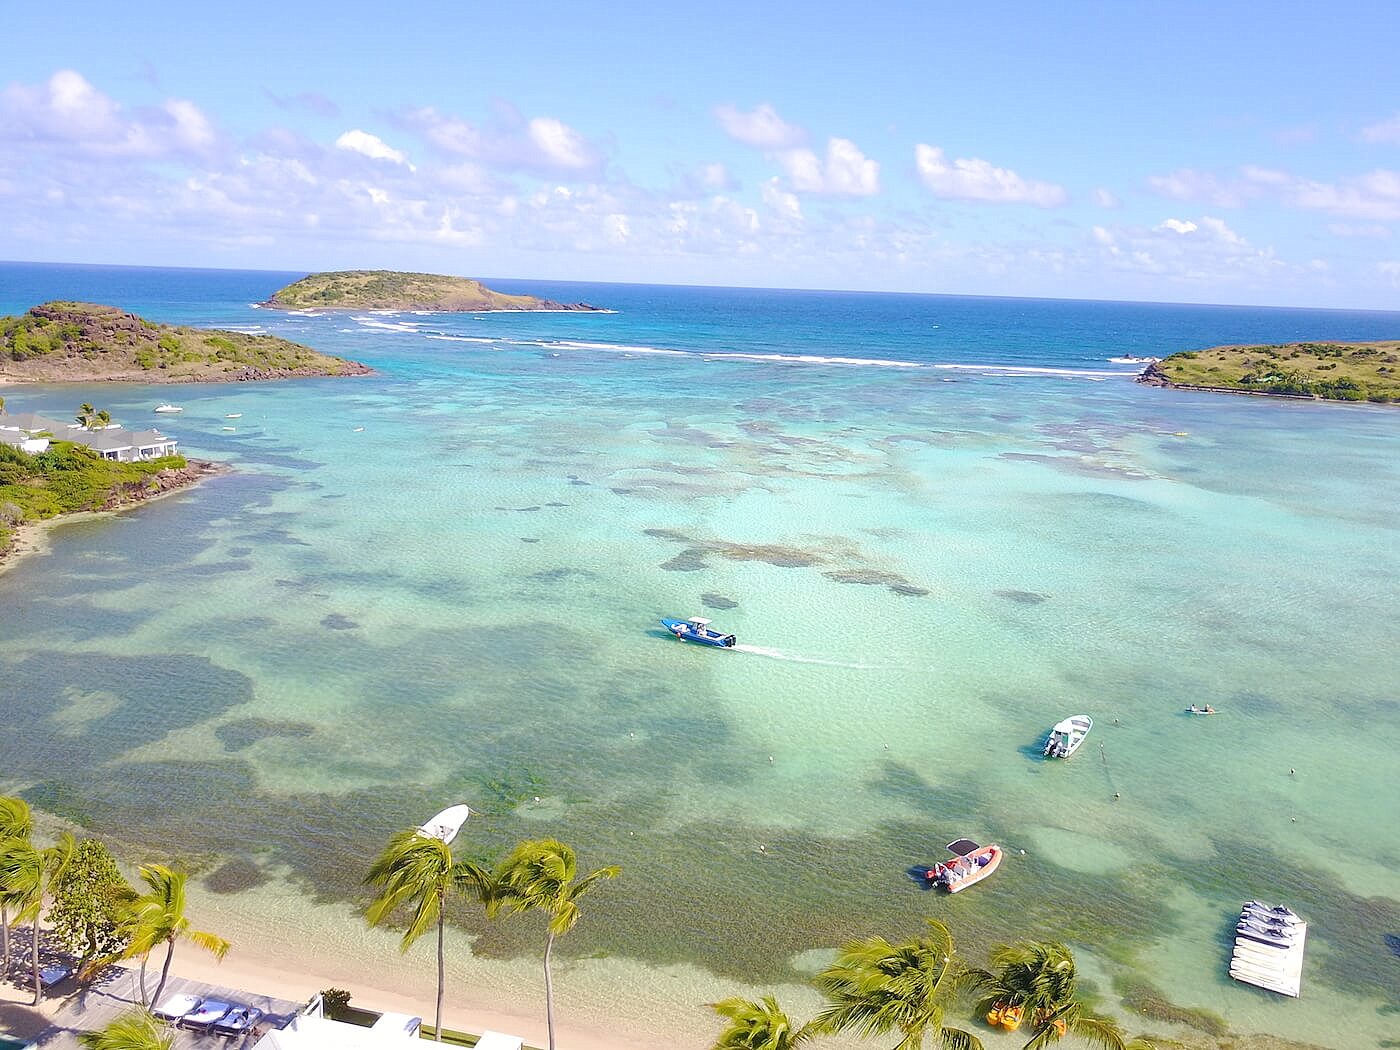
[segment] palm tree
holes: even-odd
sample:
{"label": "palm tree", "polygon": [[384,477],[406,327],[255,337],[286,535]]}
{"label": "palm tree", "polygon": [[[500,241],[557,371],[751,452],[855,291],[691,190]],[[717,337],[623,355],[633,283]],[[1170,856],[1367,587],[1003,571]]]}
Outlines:
{"label": "palm tree", "polygon": [[[126,923],[131,938],[121,957],[128,958],[141,957],[140,982],[143,1006],[158,1002],[168,977],[176,940],[185,939],[222,959],[230,947],[229,942],[214,934],[192,929],[185,914],[187,874],[158,864],[146,864],[139,869],[139,875],[151,891],[135,898],[126,907]],[[159,982],[152,997],[146,998],[145,978],[147,961],[152,950],[163,942],[167,947]]]}
{"label": "palm tree", "polygon": [[2,397],[0,397],[0,416],[6,415],[5,404],[5,399]]}
{"label": "palm tree", "polygon": [[89,403],[83,403],[80,407],[75,420],[86,429],[91,429],[93,421],[95,417],[95,408]]}
{"label": "palm tree", "polygon": [[792,1050],[810,1039],[813,1034],[809,1026],[796,1028],[773,996],[766,996],[757,1001],[734,997],[710,1005],[713,1009],[729,1022],[713,1045],[712,1050]]}
{"label": "palm tree", "polygon": [[95,415],[90,429],[102,429],[108,426],[111,422],[112,418],[109,412],[105,410],[99,410]]}
{"label": "palm tree", "polygon": [[1151,1050],[1151,1045],[1140,1039],[1128,1040],[1116,1022],[1089,1013],[1078,997],[1076,965],[1070,949],[1058,942],[1026,942],[994,948],[989,959],[996,972],[972,971],[972,979],[982,990],[976,1009],[979,1015],[984,1015],[999,1003],[1020,1007],[1031,1023],[1031,1036],[1023,1050],[1038,1050],[1069,1035],[1107,1050]]}
{"label": "palm tree", "polygon": [[[15,797],[0,797],[0,847],[9,840],[29,841],[33,829],[32,810],[26,801]],[[5,884],[0,881],[0,956],[4,956],[0,968],[0,983],[8,975],[11,963],[10,927],[8,914],[9,896]]]}
{"label": "palm tree", "polygon": [[956,959],[953,942],[948,929],[935,919],[928,919],[929,934],[895,944],[877,936],[847,944],[835,962],[816,976],[815,983],[829,1000],[812,1025],[821,1032],[852,1032],[862,1038],[894,1032],[903,1035],[895,1050],[921,1050],[927,1037],[948,1050],[983,1050],[980,1040],[970,1032],[944,1025],[944,1011],[969,982],[967,972]]}
{"label": "palm tree", "polygon": [[175,1038],[174,1033],[170,1031],[145,1009],[137,1009],[118,1017],[100,1030],[84,1032],[78,1036],[80,1045],[89,1050],[172,1050]]}
{"label": "palm tree", "polygon": [[38,1005],[42,997],[39,960],[40,954],[40,921],[46,897],[71,858],[75,845],[71,835],[65,832],[54,846],[40,849],[24,839],[10,838],[0,844],[0,884],[4,889],[6,901],[17,909],[14,922],[31,922],[31,961],[34,997],[31,1005]]}
{"label": "palm tree", "polygon": [[488,902],[488,915],[495,915],[502,906],[509,912],[544,911],[549,917],[548,934],[544,958],[544,964],[549,1050],[555,1050],[551,963],[552,948],[556,939],[572,930],[581,917],[578,901],[600,881],[615,878],[620,872],[620,867],[612,866],[599,869],[579,879],[575,851],[556,839],[521,841],[499,867],[496,876],[496,892]]}
{"label": "palm tree", "polygon": [[436,923],[438,976],[435,1022],[435,1039],[442,1040],[442,1012],[445,976],[445,906],[449,893],[464,892],[484,903],[491,897],[492,877],[487,870],[468,860],[454,860],[450,845],[439,838],[428,836],[415,828],[394,835],[371,868],[365,882],[381,891],[366,911],[366,918],[371,926],[378,926],[402,904],[411,904],[414,911],[400,943],[404,953],[430,927]]}

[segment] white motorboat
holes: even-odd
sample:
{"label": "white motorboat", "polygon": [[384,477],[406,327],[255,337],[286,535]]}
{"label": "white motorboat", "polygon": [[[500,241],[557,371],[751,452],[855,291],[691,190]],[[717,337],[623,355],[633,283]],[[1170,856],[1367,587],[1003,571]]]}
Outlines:
{"label": "white motorboat", "polygon": [[155,413],[170,414],[179,413],[183,411],[182,407],[173,405],[168,403],[163,403],[154,409]]}
{"label": "white motorboat", "polygon": [[427,837],[437,839],[447,844],[451,843],[470,814],[469,807],[465,804],[458,804],[445,809],[433,817],[418,829],[419,833]]}
{"label": "white motorboat", "polygon": [[1074,715],[1060,721],[1052,728],[1045,744],[1043,753],[1049,758],[1067,758],[1073,755],[1080,747],[1093,726],[1093,719],[1087,715]]}

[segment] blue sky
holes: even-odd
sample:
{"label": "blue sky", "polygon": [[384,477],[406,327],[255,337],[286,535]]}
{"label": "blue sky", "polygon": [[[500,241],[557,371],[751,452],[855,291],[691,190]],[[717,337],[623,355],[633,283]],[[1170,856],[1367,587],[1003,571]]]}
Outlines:
{"label": "blue sky", "polygon": [[231,5],[22,4],[9,7],[0,73],[0,259],[297,269],[410,268],[483,276],[1360,307],[1400,309],[1400,5],[1237,2],[1113,3],[747,3],[669,4],[253,3]]}

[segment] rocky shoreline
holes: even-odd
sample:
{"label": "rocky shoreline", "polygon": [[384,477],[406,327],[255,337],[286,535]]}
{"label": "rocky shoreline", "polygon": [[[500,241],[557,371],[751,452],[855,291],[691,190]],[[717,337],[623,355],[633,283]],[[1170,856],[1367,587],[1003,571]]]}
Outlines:
{"label": "rocky shoreline", "polygon": [[0,549],[0,574],[11,567],[25,555],[45,549],[44,536],[53,527],[76,521],[127,510],[182,490],[209,478],[230,473],[232,469],[228,464],[188,459],[185,467],[162,471],[140,482],[122,484],[112,491],[99,509],[59,515],[38,521],[23,522],[15,528],[7,545]]}
{"label": "rocky shoreline", "polygon": [[1272,398],[1339,403],[1352,403],[1305,394],[1299,394],[1221,386],[1212,386],[1182,383],[1170,379],[1160,367],[1159,362],[1151,362],[1136,378],[1136,383],[1161,388],[1203,392],[1222,393]]}

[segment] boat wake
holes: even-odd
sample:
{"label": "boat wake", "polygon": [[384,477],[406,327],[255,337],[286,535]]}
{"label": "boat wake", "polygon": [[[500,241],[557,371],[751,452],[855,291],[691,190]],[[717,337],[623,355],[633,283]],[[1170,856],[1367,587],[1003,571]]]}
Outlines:
{"label": "boat wake", "polygon": [[809,657],[786,653],[776,650],[755,646],[739,644],[733,647],[734,651],[783,661],[806,664],[853,669],[870,670],[880,669],[882,665],[838,661]]}

